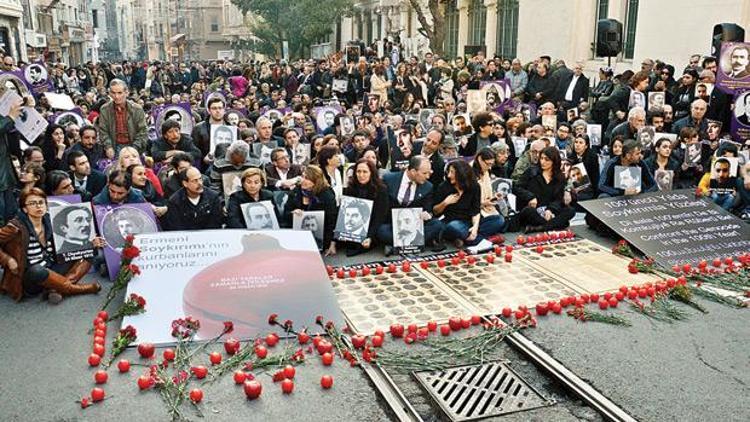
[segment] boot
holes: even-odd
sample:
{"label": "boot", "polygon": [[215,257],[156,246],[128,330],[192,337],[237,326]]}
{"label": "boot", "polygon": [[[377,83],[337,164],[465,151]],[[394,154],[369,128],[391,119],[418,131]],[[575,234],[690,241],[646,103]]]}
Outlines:
{"label": "boot", "polygon": [[73,284],[69,278],[53,271],[49,269],[49,275],[42,285],[45,288],[49,290],[53,290],[63,296],[67,296],[83,294],[97,293],[101,290],[101,286],[97,283],[85,284]]}
{"label": "boot", "polygon": [[89,261],[85,260],[79,260],[69,269],[65,276],[72,283],[78,283],[90,270],[92,265]]}

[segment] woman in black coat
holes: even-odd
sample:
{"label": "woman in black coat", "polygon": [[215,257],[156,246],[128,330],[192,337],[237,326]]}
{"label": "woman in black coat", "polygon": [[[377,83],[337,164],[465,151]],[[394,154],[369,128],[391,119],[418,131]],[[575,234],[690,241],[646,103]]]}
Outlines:
{"label": "woman in black coat", "polygon": [[484,238],[498,233],[481,226],[481,190],[471,166],[463,160],[457,160],[448,164],[446,171],[446,180],[438,187],[434,196],[434,205],[433,209],[435,216],[442,216],[445,227],[443,234],[444,239],[454,241],[457,247],[461,247],[465,244],[473,245],[478,243]]}
{"label": "woman in black coat", "polygon": [[528,180],[524,187],[516,186],[514,190],[518,199],[518,204],[525,204],[519,215],[519,224],[525,227],[525,232],[556,230],[567,228],[571,219],[575,216],[575,210],[570,206],[571,198],[569,193],[565,191],[566,182],[561,167],[561,158],[556,147],[548,147],[541,151],[539,159],[539,166],[532,166],[526,171],[524,179]]}
{"label": "woman in black coat", "polygon": [[360,243],[348,242],[346,256],[354,256],[367,251],[372,247],[372,241],[375,237],[377,230],[385,221],[390,211],[390,204],[386,186],[379,177],[376,166],[369,160],[365,158],[360,158],[354,167],[354,172],[349,178],[347,187],[344,191],[344,195],[357,198],[373,200],[373,207],[371,211],[367,238]]}
{"label": "woman in black coat", "polygon": [[323,174],[323,172],[317,165],[308,165],[305,170],[300,183],[290,194],[284,209],[284,221],[291,225],[292,219],[292,215],[301,215],[305,211],[324,211],[324,234],[323,245],[325,256],[336,255],[336,243],[333,239],[333,233],[336,223],[338,209],[335,195]]}
{"label": "woman in black coat", "polygon": [[[241,176],[241,183],[242,189],[230,195],[227,204],[227,228],[247,228],[243,213],[241,207],[242,204],[264,201],[270,201],[274,203],[274,196],[271,191],[263,188],[266,184],[266,180],[265,176],[261,170],[253,167],[245,170]],[[274,210],[278,222],[279,217],[274,204]]]}
{"label": "woman in black coat", "polygon": [[576,191],[576,200],[579,201],[591,199],[597,197],[597,189],[600,173],[598,156],[590,147],[589,137],[585,133],[575,137],[573,145],[573,155],[570,157],[572,166],[582,162],[590,181],[589,187]]}

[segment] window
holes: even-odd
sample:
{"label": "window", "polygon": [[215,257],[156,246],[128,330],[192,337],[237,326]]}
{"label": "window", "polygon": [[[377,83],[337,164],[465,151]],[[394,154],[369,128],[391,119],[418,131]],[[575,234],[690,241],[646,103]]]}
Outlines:
{"label": "window", "polygon": [[96,9],[92,9],[92,24],[94,29],[99,28],[98,21],[98,10]]}
{"label": "window", "polygon": [[486,8],[483,4],[483,0],[472,0],[468,9],[469,25],[469,34],[467,41],[469,45],[485,45],[486,12]]}
{"label": "window", "polygon": [[211,32],[218,32],[219,30],[219,26],[218,19],[215,15],[211,18],[211,22],[210,27]]}
{"label": "window", "polygon": [[627,4],[625,37],[623,46],[624,58],[629,59],[633,59],[634,52],[635,36],[637,21],[639,2],[638,0],[628,0]]}
{"label": "window", "polygon": [[518,32],[519,6],[519,0],[499,0],[497,8],[497,23],[498,27],[497,31],[496,54],[503,58],[512,59],[516,57],[517,50]]}
{"label": "window", "polygon": [[457,56],[458,32],[458,27],[459,13],[457,9],[457,0],[451,0],[446,7],[445,19],[446,33],[444,43],[444,51],[446,58],[453,58]]}

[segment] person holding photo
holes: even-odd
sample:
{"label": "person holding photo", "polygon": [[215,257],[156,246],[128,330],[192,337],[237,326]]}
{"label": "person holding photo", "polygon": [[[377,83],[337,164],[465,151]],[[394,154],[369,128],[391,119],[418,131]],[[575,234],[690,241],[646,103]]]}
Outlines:
{"label": "person holding photo", "polygon": [[354,167],[354,173],[349,179],[347,187],[342,194],[350,197],[373,200],[373,207],[370,213],[370,218],[369,225],[367,229],[367,237],[359,244],[352,242],[345,242],[347,256],[354,256],[365,252],[371,248],[378,228],[385,222],[386,216],[390,214],[390,205],[386,186],[378,176],[377,169],[373,163],[365,158],[360,158],[356,163]]}
{"label": "person holding photo", "polygon": [[728,158],[735,158],[739,155],[736,145],[729,143],[724,143],[719,148],[712,164],[712,171],[706,173],[701,179],[698,185],[698,191],[703,195],[710,198],[714,203],[729,211],[734,208],[737,195],[737,179],[736,174],[732,172],[732,166]]}
{"label": "person holding photo", "polygon": [[324,238],[323,245],[325,257],[337,254],[336,243],[333,239],[333,234],[337,218],[338,210],[335,194],[325,177],[321,168],[315,165],[310,165],[305,170],[300,184],[291,191],[283,213],[283,219],[291,228],[292,214],[302,215],[303,211],[324,211]]}
{"label": "person holding photo", "polygon": [[436,216],[442,216],[445,227],[443,234],[445,240],[453,241],[458,249],[465,245],[475,245],[485,238],[497,234],[497,219],[491,220],[485,220],[485,224],[481,227],[481,190],[471,166],[462,159],[449,163],[446,172],[446,180],[437,189],[435,195],[435,203],[433,210]]}
{"label": "person holding photo", "polygon": [[472,164],[472,168],[477,178],[480,188],[480,227],[488,236],[488,240],[495,242],[500,239],[496,235],[505,231],[506,225],[505,219],[498,209],[498,201],[505,200],[501,193],[497,193],[493,190],[491,170],[495,164],[496,160],[496,156],[495,151],[491,148],[487,147],[480,150],[475,156]]}
{"label": "person holding photo", "polygon": [[527,169],[523,179],[527,181],[521,186],[515,186],[514,191],[516,193],[519,206],[523,205],[518,217],[520,226],[524,228],[525,233],[532,232],[564,229],[568,227],[571,219],[575,216],[575,210],[571,206],[572,199],[569,193],[565,191],[566,181],[562,169],[559,151],[554,147],[546,147],[540,153],[538,166],[533,166]]}
{"label": "person holding photo", "polygon": [[230,195],[227,202],[227,228],[246,228],[246,225],[241,208],[241,204],[265,201],[273,201],[273,192],[264,188],[266,184],[266,180],[265,176],[261,170],[255,167],[244,170],[241,176],[241,183],[242,189]]}
{"label": "person holding photo", "polygon": [[671,141],[667,138],[658,138],[653,146],[653,152],[644,162],[649,169],[650,173],[653,174],[658,170],[669,170],[673,171],[673,178],[678,176],[680,169],[680,164],[676,159],[672,157],[672,146]]}
{"label": "person holding photo", "polygon": [[[101,288],[98,283],[85,284],[79,282],[91,267],[91,263],[84,259],[65,264],[55,263],[53,244],[53,231],[47,206],[47,196],[41,189],[33,188],[21,192],[19,199],[20,213],[0,230],[0,265],[4,268],[0,291],[18,302],[24,297],[35,296],[46,291],[50,303],[58,303],[66,296],[95,293],[99,292]],[[95,247],[100,248],[104,246],[104,239],[97,237],[92,242]]]}
{"label": "person holding photo", "polygon": [[577,193],[575,200],[580,201],[596,198],[600,172],[598,156],[590,147],[589,137],[585,134],[575,136],[573,143],[573,154],[568,155],[572,165],[583,163],[590,181],[590,187],[583,190]]}
{"label": "person holding photo", "polygon": [[[649,169],[642,160],[642,145],[636,141],[631,139],[624,142],[622,148],[622,152],[620,156],[616,156],[605,163],[600,176],[598,187],[599,194],[598,198],[614,197],[635,195],[641,193],[657,191],[657,187]],[[616,166],[631,167],[639,167],[641,170],[641,182],[639,187],[625,190],[614,186]]]}

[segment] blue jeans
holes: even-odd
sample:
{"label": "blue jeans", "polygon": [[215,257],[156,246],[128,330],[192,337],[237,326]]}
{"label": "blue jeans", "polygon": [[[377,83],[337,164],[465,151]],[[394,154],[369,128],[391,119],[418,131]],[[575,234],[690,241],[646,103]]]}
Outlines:
{"label": "blue jeans", "polygon": [[725,210],[730,210],[734,202],[735,196],[730,193],[718,194],[720,193],[712,193],[710,196],[711,200]]}
{"label": "blue jeans", "polygon": [[[472,241],[466,243],[471,245],[479,243],[483,239],[502,232],[505,226],[505,222],[502,216],[498,215],[481,217],[479,227],[477,238]],[[445,240],[461,240],[465,242],[470,233],[471,223],[463,220],[452,220],[445,225],[444,236]]]}

